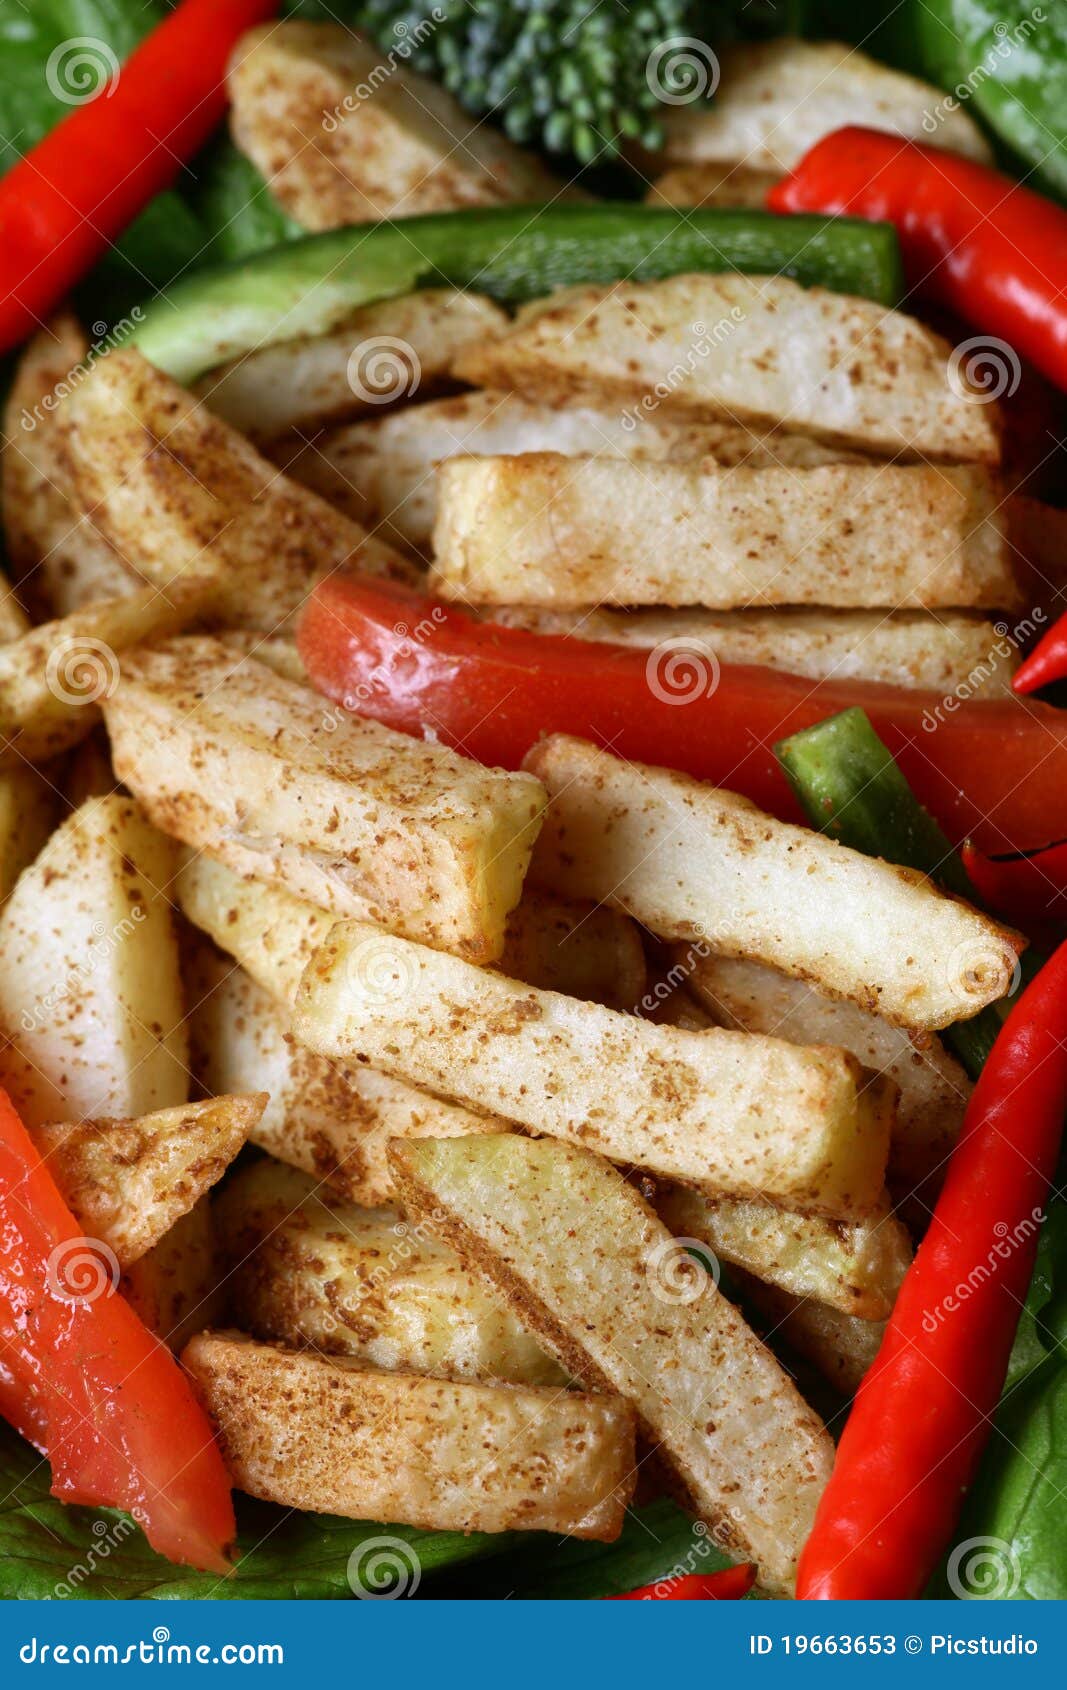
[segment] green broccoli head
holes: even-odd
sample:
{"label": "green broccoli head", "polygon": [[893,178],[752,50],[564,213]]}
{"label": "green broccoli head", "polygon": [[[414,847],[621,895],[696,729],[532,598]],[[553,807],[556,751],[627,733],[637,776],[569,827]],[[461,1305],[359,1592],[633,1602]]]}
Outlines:
{"label": "green broccoli head", "polygon": [[358,22],[385,49],[403,50],[407,64],[438,79],[473,116],[489,115],[516,141],[571,155],[583,165],[613,157],[626,140],[654,149],[663,143],[659,118],[663,105],[698,99],[713,91],[718,69],[708,33],[713,24],[716,42],[729,33],[734,5],[695,0],[640,0],[630,9],[620,0],[422,0],[362,0]]}

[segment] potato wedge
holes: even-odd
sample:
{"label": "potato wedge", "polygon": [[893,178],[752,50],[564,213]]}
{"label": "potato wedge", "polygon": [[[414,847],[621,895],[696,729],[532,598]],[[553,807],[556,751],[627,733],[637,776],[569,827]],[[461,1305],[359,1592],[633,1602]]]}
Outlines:
{"label": "potato wedge", "polygon": [[224,624],[274,633],[285,629],[318,576],[344,564],[371,574],[409,576],[405,561],[306,489],[288,481],[237,432],[212,415],[177,384],[154,368],[133,348],[103,356],[60,407],[64,456],[79,508],[89,514],[96,529],[134,571],[162,589],[181,579],[213,588],[212,614]]}
{"label": "potato wedge", "polygon": [[[39,619],[63,617],[96,600],[123,596],[140,584],[83,513],[72,506],[66,468],[63,462],[56,406],[87,371],[88,341],[75,316],[62,310],[30,340],[18,363],[5,409],[2,484],[5,542],[17,579]],[[29,626],[25,619],[12,621],[11,600],[4,598],[4,629],[13,637]]]}
{"label": "potato wedge", "polygon": [[874,1321],[848,1314],[810,1298],[796,1298],[780,1288],[759,1281],[735,1269],[734,1273],[748,1303],[763,1316],[763,1330],[770,1326],[768,1336],[783,1338],[795,1353],[813,1363],[830,1384],[847,1396],[853,1396],[877,1354],[885,1331],[885,1321]]}
{"label": "potato wedge", "polygon": [[959,1132],[973,1085],[964,1070],[937,1039],[914,1043],[905,1031],[856,1005],[828,998],[814,987],[757,963],[710,954],[699,958],[687,956],[685,946],[678,947],[678,961],[685,961],[688,986],[723,1026],[786,1038],[797,1043],[834,1044],[851,1051],[865,1067],[888,1076],[898,1086],[899,1102],[891,1140],[889,1166],[890,1180],[896,1190],[906,1193],[923,1184],[928,1200],[936,1190]]}
{"label": "potato wedge", "polygon": [[640,933],[630,918],[619,919],[619,912],[587,902],[563,900],[528,893],[509,916],[503,953],[498,965],[503,974],[530,985],[632,1012],[646,989],[647,969]]}
{"label": "potato wedge", "polygon": [[371,40],[339,26],[292,21],[267,25],[244,36],[232,60],[228,80],[233,138],[267,180],[273,195],[292,217],[310,231],[456,208],[540,201],[555,197],[559,184],[534,156],[522,152],[493,127],[473,122],[456,100],[434,81],[411,70],[394,54],[389,65]]}
{"label": "potato wedge", "polygon": [[331,931],[336,918],[329,912],[283,888],[244,878],[210,854],[186,852],[174,883],[178,901],[186,918],[216,941],[280,1006],[291,1005],[307,962]]}
{"label": "potato wedge", "polygon": [[224,1306],[210,1197],[205,1196],[173,1224],[158,1243],[128,1269],[121,1282],[122,1293],[144,1324],[161,1338],[174,1353],[178,1355],[193,1336],[221,1320]]}
{"label": "potato wedge", "polygon": [[543,791],[532,777],[489,770],[435,743],[420,742],[371,720],[328,707],[321,696],[232,651],[221,641],[201,636],[163,645],[128,662],[105,707],[115,769],[162,829],[188,844],[209,850],[238,872],[270,881],[337,913],[358,915],[486,962],[501,954],[506,917],[519,899],[543,804]]}
{"label": "potato wedge", "polygon": [[701,1244],[719,1258],[799,1297],[812,1297],[843,1312],[871,1320],[886,1319],[913,1254],[908,1232],[884,1204],[879,1214],[853,1225],[802,1215],[764,1203],[712,1199],[680,1186],[659,1190],[654,1206],[662,1221],[676,1237]]}
{"label": "potato wedge", "polygon": [[227,1288],[232,1316],[254,1336],[331,1354],[350,1355],[382,1370],[533,1385],[566,1385],[566,1374],[533,1340],[504,1301],[470,1273],[426,1227],[410,1225],[397,1208],[364,1208],[329,1196],[313,1178],[265,1158],[230,1180],[216,1205],[216,1220],[230,1269]]}
{"label": "potato wedge", "polygon": [[507,313],[485,296],[451,289],[428,289],[363,306],[323,335],[275,342],[205,374],[192,390],[213,413],[257,442],[272,442],[293,432],[311,432],[429,391],[447,381],[452,361],[472,342],[490,340],[508,326]]}
{"label": "potato wedge", "polygon": [[719,77],[713,100],[665,107],[663,118],[665,137],[662,156],[673,162],[726,162],[743,159],[747,166],[785,174],[820,138],[845,125],[857,123],[951,150],[982,162],[993,162],[989,145],[961,102],[927,83],[880,63],[850,44],[779,38],[770,41],[729,44],[718,53]]}
{"label": "potato wedge", "polygon": [[842,1218],[860,1218],[880,1202],[894,1093],[882,1080],[868,1083],[855,1059],[840,1051],[808,1049],[717,1029],[697,1033],[664,1027],[587,1002],[531,988],[356,921],[341,922],[307,966],[297,997],[292,1028],[299,1040],[325,1055],[364,1063],[529,1128],[594,1148],[611,1159],[711,1191],[773,1200]]}
{"label": "potato wedge", "polygon": [[413,1374],[376,1372],[349,1358],[303,1354],[259,1344],[239,1333],[206,1333],[187,1344],[181,1358],[217,1428],[226,1465],[239,1489],[283,1506],[448,1531],[542,1530],[610,1542],[618,1535],[634,1481],[634,1424],[632,1410],[616,1396],[425,1378]]}
{"label": "potato wedge", "polygon": [[265,1111],[250,1132],[250,1139],[277,1159],[314,1176],[339,1196],[370,1207],[388,1202],[395,1193],[386,1151],[394,1138],[459,1136],[507,1130],[507,1123],[442,1100],[371,1069],[323,1057],[305,1048],[291,1034],[289,1013],[241,968],[206,949],[185,962],[189,990],[191,1059],[195,1075],[208,1090],[217,1093],[262,1085],[270,1094]]}
{"label": "potato wedge", "polygon": [[821,1423],[706,1273],[688,1257],[622,1176],[594,1154],[556,1142],[509,1136],[397,1145],[392,1154],[404,1206],[495,1282],[521,1318],[571,1373],[594,1389],[616,1390],[634,1404],[642,1434],[657,1448],[689,1506],[716,1531],[716,1540],[756,1560],[764,1587],[781,1595],[792,1588],[796,1562],[832,1463],[832,1445]]}
{"label": "potato wedge", "polygon": [[147,586],[122,598],[97,602],[60,620],[41,625],[0,647],[0,768],[17,768],[29,763],[40,764],[79,743],[99,721],[102,702],[119,682],[124,654],[138,644],[175,633],[195,618],[203,602],[203,594],[194,586],[178,585],[166,592]]}
{"label": "potato wedge", "polygon": [[782,173],[752,166],[746,163],[725,162],[686,164],[676,166],[657,176],[644,198],[647,205],[693,208],[740,208],[761,209],[765,207],[767,194]]}
{"label": "potato wedge", "polygon": [[629,405],[637,426],[648,413],[692,422],[723,417],[760,428],[783,425],[834,443],[892,456],[995,464],[1000,456],[997,405],[977,403],[948,383],[949,344],[914,320],[866,300],[800,286],[787,278],[723,274],[678,276],[655,282],[569,289],[521,309],[510,332],[457,357],[455,373],[475,385],[512,388],[568,400],[591,393]]}
{"label": "potato wedge", "polygon": [[393,411],[375,419],[349,425],[310,443],[296,456],[282,459],[285,471],[394,543],[429,555],[437,506],[436,465],[455,456],[544,452],[674,461],[710,459],[722,464],[745,463],[751,468],[840,461],[842,452],[803,435],[780,432],[760,435],[742,426],[724,422],[688,423],[648,416],[639,423],[611,403],[562,406],[502,390],[479,390]]}
{"label": "potato wedge", "polygon": [[267,1102],[267,1093],[224,1096],[159,1111],[134,1119],[97,1119],[41,1124],[31,1134],[65,1200],[90,1236],[108,1245],[124,1270],[147,1253],[224,1173],[248,1138]]}
{"label": "potato wedge", "polygon": [[1011,691],[1011,678],[1020,661],[1017,649],[1000,625],[981,617],[946,612],[789,610],[715,612],[698,610],[614,610],[556,611],[527,606],[498,606],[485,612],[490,620],[536,632],[614,643],[657,653],[649,674],[668,692],[685,693],[702,672],[685,658],[690,653],[700,663],[755,664],[813,678],[856,678],[947,693],[962,685],[968,698],[1004,697]]}
{"label": "potato wedge", "polygon": [[861,608],[1004,607],[1019,603],[995,481],[983,468],[833,463],[806,468],[754,468],[628,461],[544,452],[513,457],[453,458],[438,469],[433,585],[446,597],[571,609],[602,605],[700,605],[723,610],[781,604]]}
{"label": "potato wedge", "polygon": [[6,902],[21,872],[30,865],[47,840],[58,817],[58,795],[50,779],[36,769],[24,765],[0,770],[0,905]]}
{"label": "potato wedge", "polygon": [[21,876],[0,916],[0,1025],[5,1043],[0,1055],[0,1077],[26,1124],[104,1116],[133,1117],[186,1103],[187,1049],[176,939],[167,891],[175,869],[173,844],[151,826],[133,801],[117,795],[89,802],[68,817]]}
{"label": "potato wedge", "polygon": [[525,761],[547,788],[551,800],[531,872],[538,883],[562,894],[611,902],[662,937],[698,941],[695,962],[708,950],[764,962],[917,1032],[935,1030],[969,1017],[1010,991],[1023,937],[946,894],[917,872],[859,854],[820,834],[771,818],[747,800],[668,770],[623,761],[585,741],[555,734],[533,748]]}

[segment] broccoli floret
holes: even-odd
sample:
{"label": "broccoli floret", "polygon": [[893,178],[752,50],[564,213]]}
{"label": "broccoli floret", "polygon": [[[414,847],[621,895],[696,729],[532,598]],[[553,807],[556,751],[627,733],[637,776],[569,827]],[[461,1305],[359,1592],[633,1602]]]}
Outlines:
{"label": "broccoli floret", "polygon": [[409,66],[437,78],[473,116],[490,115],[516,142],[538,144],[586,164],[616,156],[623,141],[635,140],[651,150],[663,143],[658,115],[664,98],[699,97],[713,85],[715,63],[709,26],[715,25],[715,41],[728,34],[734,5],[697,0],[639,0],[629,9],[621,0],[425,0],[421,6],[408,0],[362,0],[358,22],[384,49],[399,52]]}

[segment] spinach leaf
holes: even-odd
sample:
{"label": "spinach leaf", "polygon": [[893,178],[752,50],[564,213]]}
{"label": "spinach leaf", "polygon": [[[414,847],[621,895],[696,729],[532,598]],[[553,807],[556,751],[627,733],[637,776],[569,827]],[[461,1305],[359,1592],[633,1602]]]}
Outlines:
{"label": "spinach leaf", "polygon": [[965,1508],[954,1553],[950,1555],[933,1594],[994,1598],[1067,1599],[1067,1538],[1062,1529],[1062,1502],[1067,1480],[1067,1202],[1053,1203],[1042,1231],[1037,1263],[1010,1363],[1004,1398],[994,1425],[993,1436]]}
{"label": "spinach leaf", "polygon": [[278,1598],[350,1599],[350,1573],[374,1594],[382,1594],[394,1579],[409,1593],[423,1595],[443,1567],[507,1551],[516,1540],[513,1536],[424,1532],[403,1526],[368,1524],[290,1511],[238,1497],[240,1561],[227,1578],[173,1566],[154,1552],[129,1517],[114,1510],[66,1506],[49,1495],[49,1469],[12,1431],[0,1429],[0,1599],[184,1598],[247,1599]]}

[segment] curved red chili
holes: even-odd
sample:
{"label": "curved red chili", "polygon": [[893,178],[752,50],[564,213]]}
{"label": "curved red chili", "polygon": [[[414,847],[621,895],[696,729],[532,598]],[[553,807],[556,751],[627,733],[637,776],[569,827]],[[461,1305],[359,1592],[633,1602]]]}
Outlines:
{"label": "curved red chili", "polygon": [[1023,1301],[1032,1275],[1043,1208],[1056,1164],[1067,1098],[1067,943],[1055,952],[1013,1008],[977,1082],[931,1225],[904,1280],[876,1360],[862,1382],[838,1448],[836,1462],[800,1563],[797,1596],[826,1599],[909,1598],[920,1595],[948,1542],[991,1426]]}
{"label": "curved red chili", "polygon": [[794,821],[801,817],[773,751],[776,742],[854,704],[864,709],[919,797],[955,842],[970,835],[988,851],[1033,850],[1067,834],[1067,712],[1011,699],[972,700],[956,709],[938,694],[862,681],[831,679],[818,682],[764,667],[725,665],[706,675],[679,700],[656,683],[656,652],[515,630],[481,620],[423,594],[377,580],[338,574],[318,583],[305,609],[297,639],[312,684],[340,704],[412,735],[430,731],[444,742],[490,765],[517,768],[540,733],[560,731],[595,740],[636,761],[664,764],[747,795],[762,808]]}
{"label": "curved red chili", "polygon": [[279,0],[183,0],[134,51],[106,90],[74,109],[0,181],[0,351],[8,349],[34,330],[157,193],[169,186],[222,118],[227,103],[226,70],[231,52],[243,32],[277,12]]}

